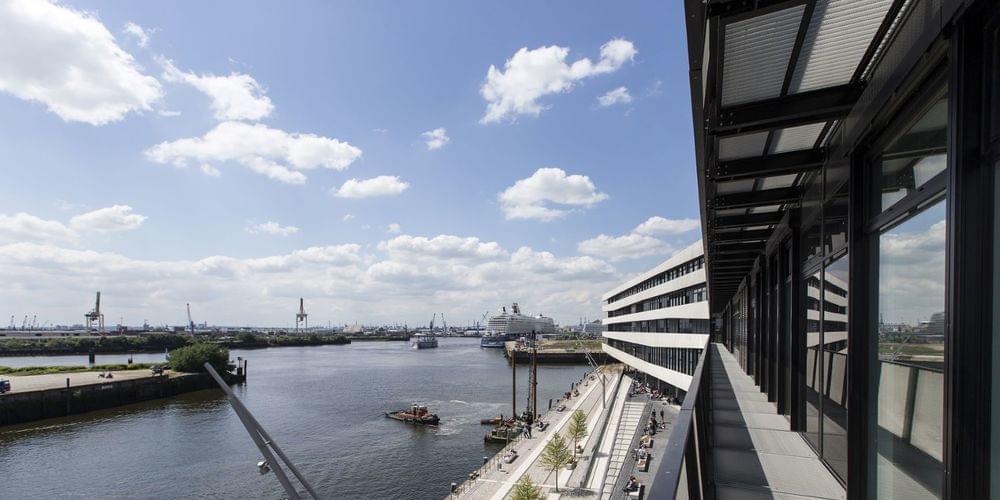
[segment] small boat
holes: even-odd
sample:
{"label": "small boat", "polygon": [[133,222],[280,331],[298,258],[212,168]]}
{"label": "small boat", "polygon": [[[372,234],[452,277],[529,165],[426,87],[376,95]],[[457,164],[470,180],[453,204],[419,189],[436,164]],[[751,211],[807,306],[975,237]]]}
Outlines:
{"label": "small boat", "polygon": [[496,427],[485,434],[484,441],[488,443],[506,443],[520,435],[524,431],[519,427]]}
{"label": "small boat", "polygon": [[503,421],[502,417],[492,417],[494,418],[481,419],[481,425],[498,425],[503,422]]}
{"label": "small boat", "polygon": [[419,333],[411,336],[411,347],[415,349],[419,349],[434,348],[438,347],[438,339],[432,334]]}
{"label": "small boat", "polygon": [[439,425],[439,415],[429,413],[427,406],[414,403],[409,410],[403,410],[392,412],[386,412],[384,416],[407,423],[418,425]]}

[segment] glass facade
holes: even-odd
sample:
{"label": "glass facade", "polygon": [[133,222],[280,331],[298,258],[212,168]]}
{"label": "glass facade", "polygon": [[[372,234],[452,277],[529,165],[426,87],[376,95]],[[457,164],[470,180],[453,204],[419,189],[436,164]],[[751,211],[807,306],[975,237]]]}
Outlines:
{"label": "glass facade", "polygon": [[703,255],[667,270],[641,282],[607,299],[606,303],[610,304],[618,301],[622,299],[675,279],[703,268],[705,263]]}
{"label": "glass facade", "polygon": [[693,375],[701,353],[702,349],[692,348],[653,347],[615,339],[607,339],[607,344],[630,355],[658,366],[689,375]]}
{"label": "glass facade", "polygon": [[630,332],[678,333],[691,333],[706,334],[710,333],[710,320],[705,319],[668,318],[670,319],[664,319],[617,323],[607,325],[605,331]]}
{"label": "glass facade", "polygon": [[703,301],[707,300],[706,292],[706,288],[704,284],[699,284],[694,286],[664,294],[654,297],[608,312],[608,318],[669,307],[674,307]]}

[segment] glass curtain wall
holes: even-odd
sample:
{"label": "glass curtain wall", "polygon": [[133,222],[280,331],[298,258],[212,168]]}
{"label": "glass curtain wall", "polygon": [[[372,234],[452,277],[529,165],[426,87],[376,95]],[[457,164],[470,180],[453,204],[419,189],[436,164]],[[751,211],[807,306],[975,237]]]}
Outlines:
{"label": "glass curtain wall", "polygon": [[910,500],[942,498],[944,470],[943,461],[944,363],[946,355],[946,285],[947,205],[945,200],[948,158],[948,102],[944,87],[916,100],[896,121],[885,145],[879,148],[870,166],[875,190],[871,226],[878,253],[876,329],[873,333],[872,417],[875,458],[873,479],[877,498]]}

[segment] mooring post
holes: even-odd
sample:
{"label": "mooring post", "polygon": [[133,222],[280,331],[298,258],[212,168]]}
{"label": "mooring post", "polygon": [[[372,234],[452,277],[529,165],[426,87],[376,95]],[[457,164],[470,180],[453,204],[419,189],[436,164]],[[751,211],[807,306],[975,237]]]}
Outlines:
{"label": "mooring post", "polygon": [[70,379],[68,376],[66,379],[66,415],[69,415],[71,411],[71,402],[70,383]]}

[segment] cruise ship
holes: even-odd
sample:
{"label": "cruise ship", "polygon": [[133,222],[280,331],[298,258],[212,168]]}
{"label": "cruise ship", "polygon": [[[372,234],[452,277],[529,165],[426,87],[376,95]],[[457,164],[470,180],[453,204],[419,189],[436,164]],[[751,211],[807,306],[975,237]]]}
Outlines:
{"label": "cruise ship", "polygon": [[490,318],[487,324],[487,333],[481,338],[481,347],[503,347],[503,342],[507,340],[513,340],[534,331],[539,334],[550,334],[555,333],[555,325],[553,319],[542,315],[534,316],[525,315],[521,313],[518,303],[512,303],[509,312],[507,307],[501,307],[500,313]]}

